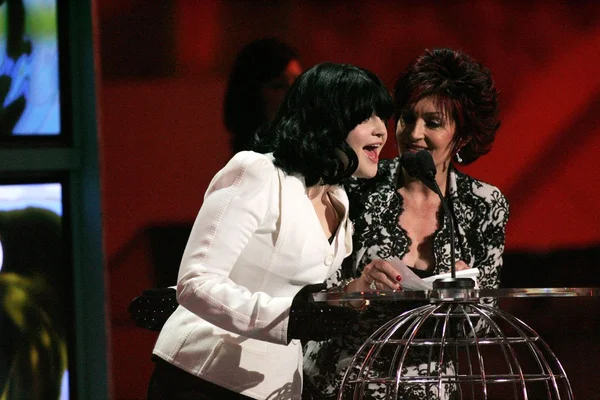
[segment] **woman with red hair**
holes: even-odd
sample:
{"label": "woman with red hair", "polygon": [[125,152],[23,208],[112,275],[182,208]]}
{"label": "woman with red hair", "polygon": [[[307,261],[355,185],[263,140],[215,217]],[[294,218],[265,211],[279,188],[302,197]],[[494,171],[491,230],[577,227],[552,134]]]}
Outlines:
{"label": "woman with red hair", "polygon": [[[412,176],[400,157],[380,162],[377,176],[370,180],[353,179],[346,187],[350,200],[351,218],[354,224],[353,253],[344,270],[331,280],[330,285],[347,285],[346,291],[355,291],[361,281],[372,282],[371,287],[378,290],[395,289],[402,277],[388,273],[390,264],[386,261],[397,257],[421,277],[450,272],[453,248],[456,269],[479,268],[478,286],[482,288],[498,288],[505,238],[505,229],[509,212],[507,200],[497,188],[460,172],[457,167],[470,163],[489,152],[499,126],[497,92],[490,71],[467,54],[450,49],[427,50],[413,61],[398,79],[394,88],[396,135],[399,154],[429,151],[436,169],[435,180],[450,207],[452,219],[443,212],[440,197],[418,179]],[[319,400],[336,398],[348,364],[361,345],[379,327],[399,313],[399,304],[370,304],[352,334],[318,343],[309,342],[305,357],[306,391]],[[451,384],[440,389],[435,385],[405,385],[400,391],[402,399],[447,399],[454,390]],[[421,358],[416,354],[409,364],[415,376],[428,368],[426,354]],[[369,384],[367,398],[386,398],[386,390],[383,384]],[[455,235],[451,235],[450,226],[453,220]],[[454,368],[451,363],[441,368]]]}

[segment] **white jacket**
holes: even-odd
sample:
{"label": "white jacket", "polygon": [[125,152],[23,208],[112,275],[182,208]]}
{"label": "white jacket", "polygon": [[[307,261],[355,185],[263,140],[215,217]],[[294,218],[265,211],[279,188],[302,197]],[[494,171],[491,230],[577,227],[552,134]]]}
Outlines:
{"label": "white jacket", "polygon": [[294,340],[287,345],[287,332],[289,309],[294,295],[305,285],[323,282],[339,268],[343,259],[351,252],[351,230],[348,218],[348,200],[343,188],[334,185],[329,191],[344,216],[331,244],[326,237],[306,191],[303,178],[286,174],[274,165],[271,156],[245,151],[237,154],[211,181],[184,252],[179,272],[177,290],[179,306],[163,327],[154,349],[154,354],[174,365],[201,378],[256,399],[300,399],[302,384],[302,357],[300,341]]}

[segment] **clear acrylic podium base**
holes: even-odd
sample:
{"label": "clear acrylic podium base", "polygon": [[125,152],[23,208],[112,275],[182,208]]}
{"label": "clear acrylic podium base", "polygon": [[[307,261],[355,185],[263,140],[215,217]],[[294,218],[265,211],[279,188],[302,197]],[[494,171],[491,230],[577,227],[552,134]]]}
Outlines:
{"label": "clear acrylic podium base", "polygon": [[344,301],[367,299],[372,302],[387,301],[423,300],[425,304],[395,317],[375,331],[364,343],[352,359],[344,378],[338,399],[370,399],[374,389],[385,394],[385,399],[536,399],[573,399],[573,393],[566,372],[550,348],[538,334],[521,320],[499,309],[485,305],[481,299],[507,297],[594,297],[600,295],[600,288],[545,288],[523,289],[450,289],[423,291],[391,291],[344,293],[320,293],[315,295],[315,301]]}

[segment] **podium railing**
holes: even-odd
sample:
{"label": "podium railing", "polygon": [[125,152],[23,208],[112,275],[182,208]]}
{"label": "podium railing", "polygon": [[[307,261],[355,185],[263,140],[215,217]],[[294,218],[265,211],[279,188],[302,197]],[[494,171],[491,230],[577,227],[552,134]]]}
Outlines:
{"label": "podium railing", "polygon": [[377,301],[442,300],[472,299],[518,297],[516,298],[537,297],[600,297],[600,288],[592,287],[556,287],[554,288],[513,288],[491,289],[436,289],[419,291],[413,290],[378,291],[352,292],[320,292],[313,295],[313,300],[318,302],[325,301],[336,301],[343,302],[361,300]]}
{"label": "podium railing", "polygon": [[[558,359],[540,335],[519,319],[508,313],[485,304],[483,298],[523,298],[600,297],[600,288],[577,288],[448,289],[437,289],[421,291],[382,291],[339,293],[320,292],[314,295],[314,301],[328,301],[343,302],[362,299],[377,302],[424,301],[423,305],[402,313],[380,327],[363,343],[348,366],[337,399],[366,399],[373,390],[386,394],[385,399],[412,398],[412,393],[421,393],[428,399],[561,399],[574,399],[573,392],[566,372]],[[421,360],[417,365],[413,362],[417,357]]]}

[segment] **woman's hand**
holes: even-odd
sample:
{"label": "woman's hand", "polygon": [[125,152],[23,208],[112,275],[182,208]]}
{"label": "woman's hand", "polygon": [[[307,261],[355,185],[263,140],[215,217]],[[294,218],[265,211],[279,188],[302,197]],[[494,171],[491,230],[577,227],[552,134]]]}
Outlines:
{"label": "woman's hand", "polygon": [[360,277],[349,283],[346,289],[347,292],[358,291],[389,290],[401,290],[402,288],[400,284],[402,277],[397,270],[393,268],[391,264],[381,259],[375,259],[364,268]]}
{"label": "woman's hand", "polygon": [[471,268],[470,266],[463,261],[461,260],[455,262],[455,270],[458,271],[469,269]]}

